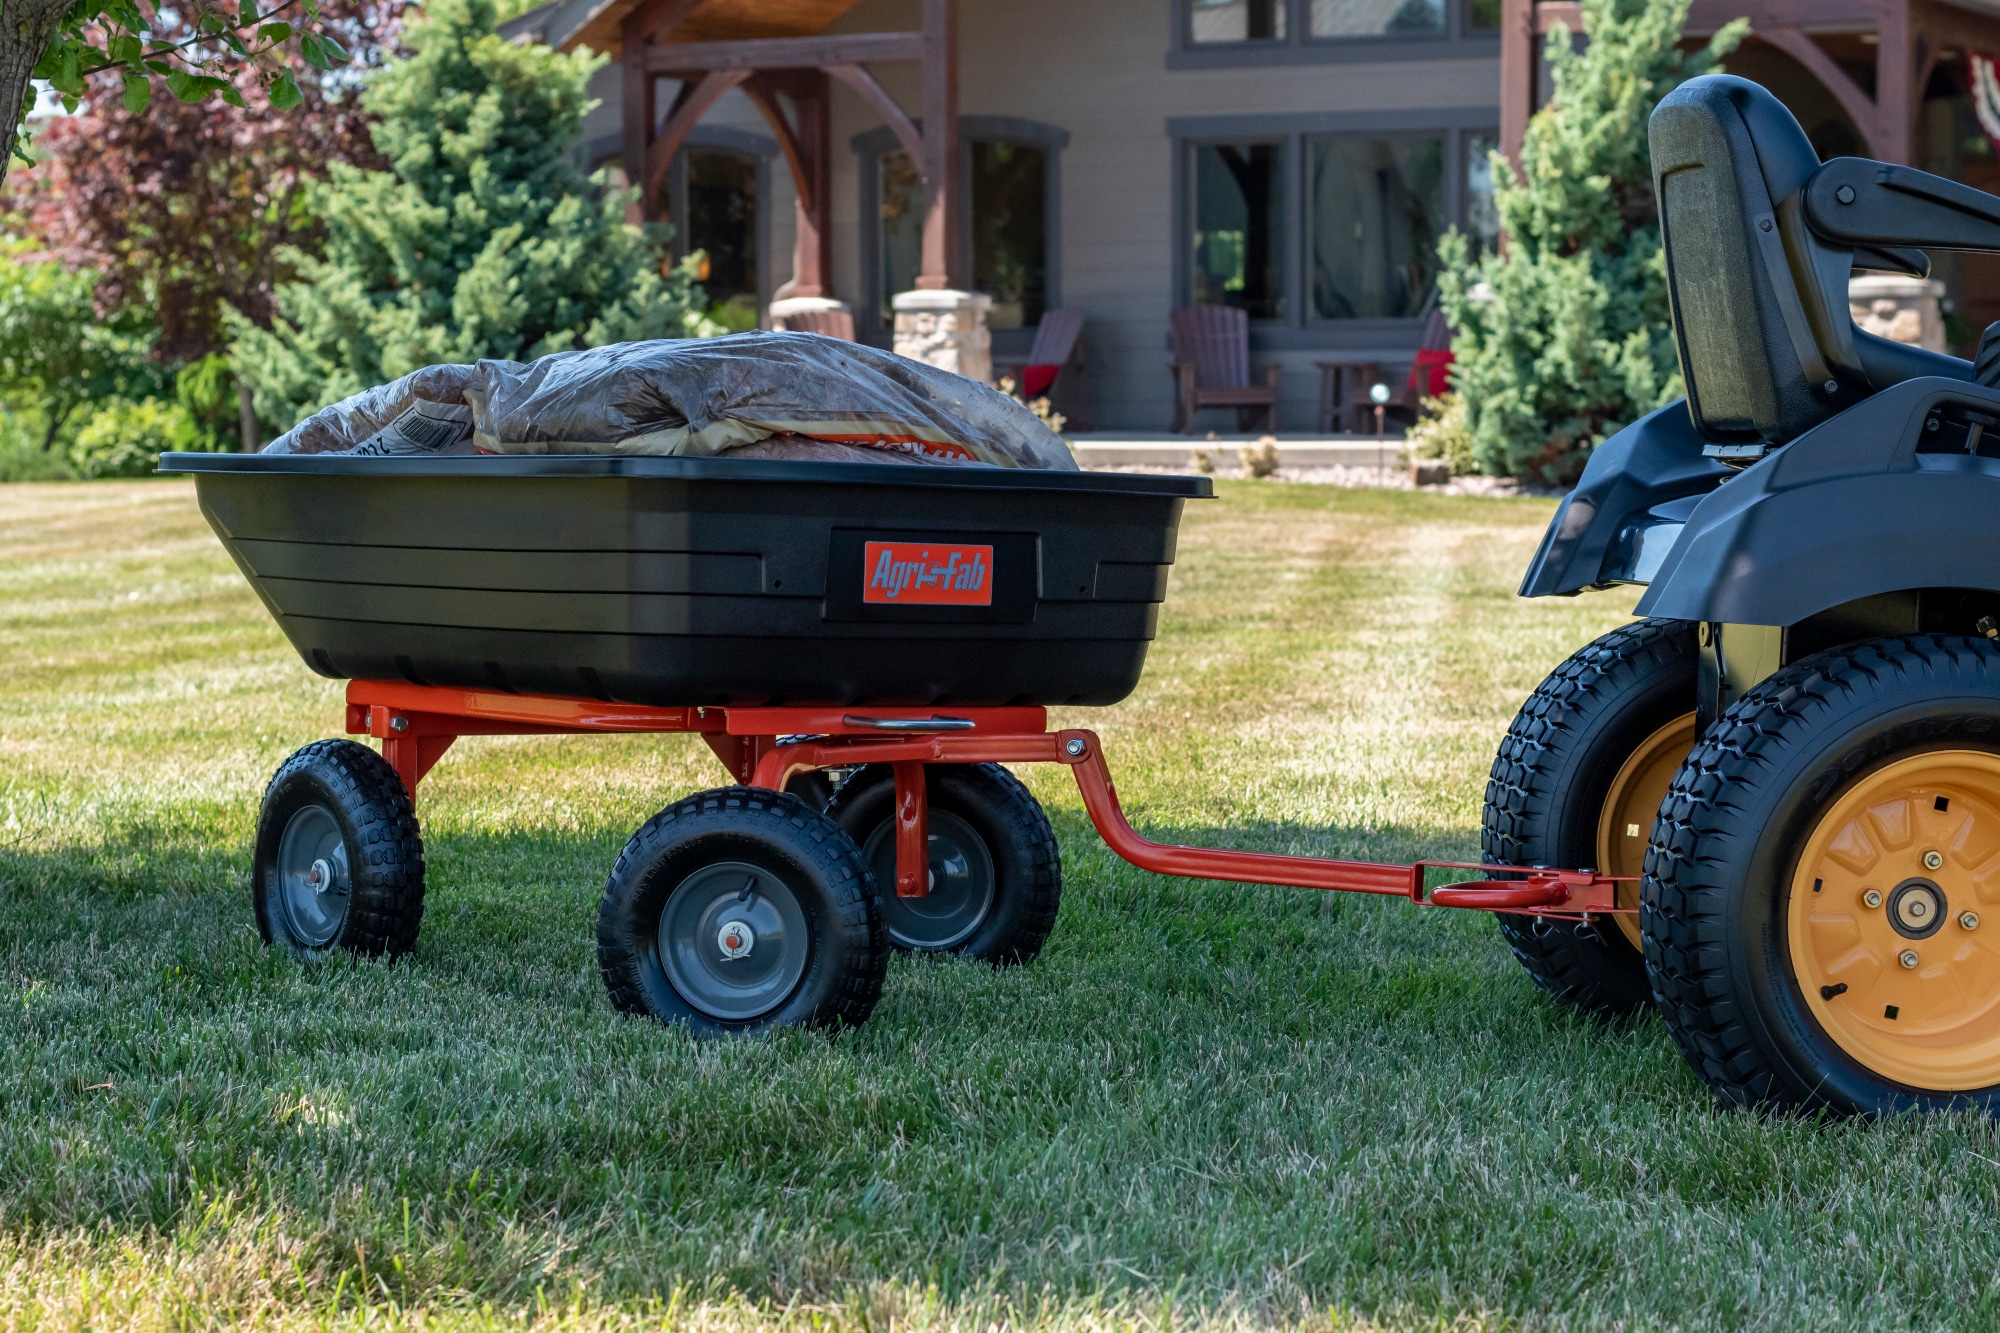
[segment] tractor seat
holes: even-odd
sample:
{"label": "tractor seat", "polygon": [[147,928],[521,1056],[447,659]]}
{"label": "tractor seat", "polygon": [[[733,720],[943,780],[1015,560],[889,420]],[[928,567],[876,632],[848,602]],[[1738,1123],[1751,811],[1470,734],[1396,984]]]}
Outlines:
{"label": "tractor seat", "polygon": [[1857,265],[1928,276],[1927,248],[2000,250],[2000,198],[1912,169],[1853,157],[1821,163],[1793,115],[1766,88],[1741,78],[1713,74],[1686,82],[1660,102],[1650,121],[1649,138],[1679,357],[1693,421],[1715,458],[1746,465],[1891,384],[1926,375],[1972,381],[1973,363],[1871,335],[1853,323],[1846,289]]}

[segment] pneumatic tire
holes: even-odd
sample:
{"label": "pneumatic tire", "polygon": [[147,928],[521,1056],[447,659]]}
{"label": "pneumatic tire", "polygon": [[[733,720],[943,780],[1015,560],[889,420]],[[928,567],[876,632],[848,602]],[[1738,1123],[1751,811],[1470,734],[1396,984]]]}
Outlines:
{"label": "pneumatic tire", "polygon": [[926,766],[926,791],[929,808],[931,892],[923,898],[902,899],[895,892],[894,772],[886,765],[865,766],[840,787],[826,811],[854,840],[871,870],[879,907],[893,948],[906,952],[949,953],[1002,966],[1029,962],[1039,953],[1057,921],[1061,892],[1061,856],[1046,814],[1026,787],[1000,764],[985,764]]}
{"label": "pneumatic tire", "polygon": [[289,756],[268,785],[260,811],[253,863],[253,900],[259,931],[267,945],[285,947],[299,957],[317,957],[344,950],[368,956],[399,956],[414,947],[422,921],[425,888],[423,848],[413,805],[394,769],[375,750],[343,738],[313,743]]}
{"label": "pneumatic tire", "polygon": [[635,832],[613,868],[601,899],[597,929],[599,968],[613,1004],[621,1011],[687,1027],[698,1034],[752,1033],[792,1026],[831,1028],[864,1023],[880,999],[889,953],[864,863],[851,840],[829,819],[793,795],[735,786],[692,795],[661,812]]}
{"label": "pneumatic tire", "polygon": [[[1639,876],[1657,803],[1693,742],[1698,648],[1692,624],[1647,619],[1612,631],[1577,652],[1547,677],[1517,713],[1491,767],[1482,820],[1481,858],[1489,864],[1596,869],[1605,874]],[[1642,1011],[1652,999],[1634,919],[1626,916],[1613,923],[1575,923],[1520,914],[1498,914],[1497,924],[1509,947],[1537,985],[1559,1000],[1590,1012],[1612,1015]],[[1635,884],[1620,887],[1620,903],[1637,907]]]}
{"label": "pneumatic tire", "polygon": [[1649,971],[1667,1027],[1696,1071],[1726,1103],[1873,1114],[1963,1106],[2000,1111],[2000,910],[1988,910],[1983,882],[2000,856],[2000,648],[1982,638],[1926,635],[1863,642],[1806,658],[1751,688],[1705,735],[1671,785],[1648,851],[1641,922]]}

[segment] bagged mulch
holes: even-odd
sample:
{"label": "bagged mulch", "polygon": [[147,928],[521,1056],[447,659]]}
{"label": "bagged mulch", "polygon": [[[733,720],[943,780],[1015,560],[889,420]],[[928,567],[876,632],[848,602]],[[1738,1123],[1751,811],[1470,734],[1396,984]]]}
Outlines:
{"label": "bagged mulch", "polygon": [[526,363],[485,359],[472,366],[431,366],[323,409],[268,445],[264,452],[420,455],[477,452],[499,454],[623,454],[924,463],[1077,470],[1066,444],[1020,402],[974,380],[877,349],[815,334],[783,332],[621,344],[548,356]]}

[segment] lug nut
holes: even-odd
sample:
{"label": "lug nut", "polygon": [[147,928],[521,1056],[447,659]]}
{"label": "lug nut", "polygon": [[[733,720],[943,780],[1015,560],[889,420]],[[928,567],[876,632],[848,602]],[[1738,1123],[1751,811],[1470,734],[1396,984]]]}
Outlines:
{"label": "lug nut", "polygon": [[1905,949],[1898,956],[1898,960],[1901,966],[1906,969],[1915,969],[1919,964],[1919,957],[1916,951],[1909,949]]}
{"label": "lug nut", "polygon": [[1934,871],[1940,868],[1943,864],[1943,858],[1941,854],[1933,849],[1923,853],[1922,862],[1925,868]]}
{"label": "lug nut", "polygon": [[1862,895],[1862,902],[1868,909],[1880,908],[1883,898],[1881,892],[1872,888],[1864,891]]}
{"label": "lug nut", "polygon": [[1958,921],[1962,929],[1969,931],[1978,929],[1979,924],[1979,918],[1975,912],[1965,911],[1960,914]]}

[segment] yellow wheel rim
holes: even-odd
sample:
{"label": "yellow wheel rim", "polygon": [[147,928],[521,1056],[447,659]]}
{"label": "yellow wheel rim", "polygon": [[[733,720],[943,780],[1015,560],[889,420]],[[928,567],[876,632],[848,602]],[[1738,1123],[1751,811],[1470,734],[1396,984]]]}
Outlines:
{"label": "yellow wheel rim", "polygon": [[[1691,712],[1657,729],[1631,753],[1612,781],[1601,810],[1596,839],[1596,869],[1604,875],[1637,877],[1642,873],[1645,853],[1657,813],[1676,772],[1693,749],[1697,717]],[[1642,947],[1638,923],[1635,915],[1621,914],[1614,918],[1620,930],[1635,949]],[[1617,886],[1615,900],[1620,907],[1637,908],[1640,888],[1636,881]]]}
{"label": "yellow wheel rim", "polygon": [[1958,1091],[2000,1084],[2000,901],[2000,754],[1942,749],[1892,763],[1857,782],[1821,817],[1807,840],[1790,884],[1787,917],[1789,956],[1806,1005],[1842,1051],[1878,1075],[1921,1090]]}

